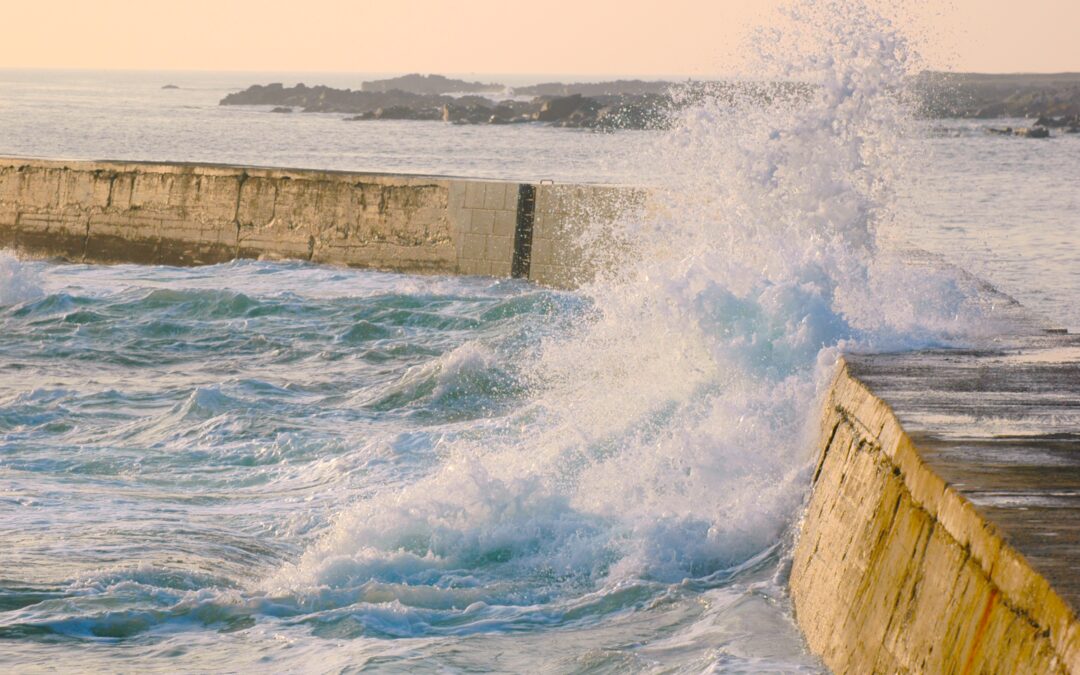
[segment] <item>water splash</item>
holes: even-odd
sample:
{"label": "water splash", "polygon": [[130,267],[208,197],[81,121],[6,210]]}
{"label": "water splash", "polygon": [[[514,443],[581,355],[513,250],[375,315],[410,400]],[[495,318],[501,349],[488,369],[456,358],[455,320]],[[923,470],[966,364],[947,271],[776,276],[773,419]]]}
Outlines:
{"label": "water splash", "polygon": [[0,251],[0,306],[15,305],[42,297],[43,293],[38,276],[31,266],[22,262],[10,253]]}
{"label": "water splash", "polygon": [[[50,523],[24,512],[6,550],[30,552],[19,586],[0,598],[13,609],[0,621],[0,633],[17,646],[71,638],[79,665],[116,657],[102,641],[122,641],[150,661],[178,657],[209,669],[264,668],[394,663],[471,670],[581,669],[814,669],[784,611],[781,558],[805,494],[818,392],[842,349],[909,348],[961,339],[982,320],[977,285],[945,269],[911,264],[884,244],[905,219],[890,195],[908,124],[899,88],[910,65],[909,49],[888,22],[856,2],[797,3],[784,30],[764,41],[757,77],[810,82],[802,97],[727,101],[706,96],[687,108],[641,162],[655,191],[646,213],[582,238],[618,241],[619,268],[570,295],[507,282],[372,274],[293,263],[240,262],[200,269],[48,267],[48,284],[65,290],[0,312],[23,336],[8,353],[36,388],[0,400],[6,471],[22,471],[10,508],[68,509]],[[88,383],[80,372],[92,361],[103,378]]]}
{"label": "water splash", "polygon": [[[415,594],[384,589],[438,588],[441,607],[462,609],[479,601],[529,614],[587,593],[715,575],[777,545],[793,521],[804,494],[817,396],[842,348],[904,347],[956,339],[980,319],[973,287],[947,271],[917,270],[879,245],[879,231],[897,224],[891,188],[908,119],[901,93],[912,63],[907,44],[887,20],[858,1],[798,2],[787,9],[787,27],[762,43],[760,75],[811,84],[806,96],[728,100],[710,96],[684,109],[649,157],[657,188],[646,216],[621,222],[614,233],[625,263],[581,290],[588,306],[572,329],[548,335],[523,370],[529,393],[515,414],[478,423],[476,436],[445,443],[441,468],[401,492],[380,494],[342,513],[324,539],[266,583],[270,593],[328,593],[378,584],[403,606],[417,601]],[[459,614],[452,620],[472,625],[490,611]],[[911,301],[912,281],[918,281],[920,301]]]}

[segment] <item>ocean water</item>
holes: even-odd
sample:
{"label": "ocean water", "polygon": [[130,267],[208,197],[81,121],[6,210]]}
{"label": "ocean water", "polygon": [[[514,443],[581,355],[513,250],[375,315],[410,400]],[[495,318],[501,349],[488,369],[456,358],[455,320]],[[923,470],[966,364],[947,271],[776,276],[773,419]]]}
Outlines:
{"label": "ocean water", "polygon": [[1009,302],[960,268],[969,270],[1027,305],[1037,321],[1079,327],[1075,196],[1067,189],[1079,141],[989,138],[975,123],[915,121],[893,93],[915,64],[902,37],[858,2],[797,3],[793,26],[763,53],[761,71],[820,82],[820,97],[800,107],[723,106],[707,101],[684,112],[671,132],[598,134],[536,127],[458,127],[420,123],[344,123],[339,117],[218,108],[216,99],[265,75],[0,73],[0,154],[203,161],[652,185],[661,208],[619,224],[621,271],[571,293],[510,280],[410,276],[292,263],[244,261],[193,269],[55,264],[0,255],[0,664],[6,671],[226,672],[822,672],[797,632],[785,592],[787,560],[808,486],[817,400],[842,350],[893,350],[994,340]]}
{"label": "ocean water", "polygon": [[[0,71],[0,155],[58,158],[180,161],[462,176],[514,180],[653,185],[666,183],[652,159],[663,134],[652,132],[595,133],[542,126],[462,126],[410,121],[346,122],[337,114],[272,114],[267,107],[224,107],[216,104],[227,94],[254,83],[297,82],[354,88],[372,76],[310,73],[263,73],[36,71]],[[901,153],[907,168],[894,177],[894,189],[903,196],[896,233],[912,246],[938,253],[987,280],[1056,327],[1080,330],[1080,258],[1075,214],[1080,210],[1080,195],[1070,183],[1080,170],[1080,134],[1037,141],[986,134],[987,126],[1026,126],[1026,120],[913,120]],[[182,89],[162,90],[170,82]]]}

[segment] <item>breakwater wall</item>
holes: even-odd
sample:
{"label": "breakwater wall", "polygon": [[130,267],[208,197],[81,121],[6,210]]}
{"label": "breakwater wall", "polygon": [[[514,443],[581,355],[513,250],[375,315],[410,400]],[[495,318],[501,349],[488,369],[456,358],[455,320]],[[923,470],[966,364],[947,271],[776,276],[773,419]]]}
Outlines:
{"label": "breakwater wall", "polygon": [[537,184],[436,177],[168,163],[64,161],[0,158],[0,246],[37,256],[61,257],[75,261],[190,265],[219,263],[236,258],[293,259],[415,273],[469,274],[524,278],[555,287],[573,287],[593,275],[592,255],[577,243],[577,235],[601,221],[610,221],[643,203],[643,191],[605,186]]}
{"label": "breakwater wall", "polygon": [[798,623],[811,649],[836,673],[1080,673],[1080,628],[1074,611],[1080,595],[1080,443],[1080,340],[1075,336],[1043,336],[987,353],[948,352],[849,358],[839,368],[825,402],[813,490],[794,552],[790,588]]}

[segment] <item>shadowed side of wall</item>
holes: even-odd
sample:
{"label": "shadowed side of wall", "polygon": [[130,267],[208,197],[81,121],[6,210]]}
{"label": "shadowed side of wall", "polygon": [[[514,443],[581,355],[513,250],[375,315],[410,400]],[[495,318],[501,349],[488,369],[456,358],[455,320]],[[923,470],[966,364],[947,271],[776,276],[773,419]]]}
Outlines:
{"label": "shadowed side of wall", "polygon": [[888,405],[853,376],[845,362],[835,377],[825,405],[820,442],[821,459],[814,478],[814,486],[794,555],[790,584],[797,620],[811,648],[836,673],[1080,673],[1080,627],[1071,608],[973,506],[930,469]]}

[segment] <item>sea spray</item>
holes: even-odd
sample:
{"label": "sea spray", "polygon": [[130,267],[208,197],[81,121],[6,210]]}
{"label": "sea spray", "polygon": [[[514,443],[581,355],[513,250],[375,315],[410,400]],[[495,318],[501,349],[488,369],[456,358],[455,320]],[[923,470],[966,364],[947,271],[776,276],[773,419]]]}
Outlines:
{"label": "sea spray", "polygon": [[35,270],[21,261],[11,253],[4,251],[0,251],[0,306],[13,305],[41,297],[43,293],[38,276]]}
{"label": "sea spray", "polygon": [[[421,633],[505,630],[508,624],[563,624],[587,598],[638,588],[647,596],[683,579],[708,578],[776,547],[791,526],[805,492],[816,400],[841,349],[883,345],[902,347],[952,340],[979,311],[968,290],[947,273],[912,271],[878,246],[878,230],[897,223],[890,189],[907,118],[900,93],[911,66],[906,43],[884,19],[859,2],[797,3],[788,10],[789,21],[762,62],[762,73],[811,84],[808,97],[734,101],[709,98],[686,108],[650,154],[654,202],[643,217],[619,223],[614,232],[584,233],[585,243],[616,238],[624,264],[582,287],[575,326],[542,334],[538,351],[521,366],[522,400],[511,414],[476,422],[476,433],[442,443],[440,467],[410,486],[366,499],[340,514],[322,540],[264,584],[269,594],[323,598],[320,602],[394,603],[402,611],[424,608]],[[485,363],[473,352],[462,352],[464,360],[444,363],[448,378],[462,376],[461,363]],[[919,305],[903,300],[905,282],[922,281]],[[460,386],[440,380],[438,391]]]}

